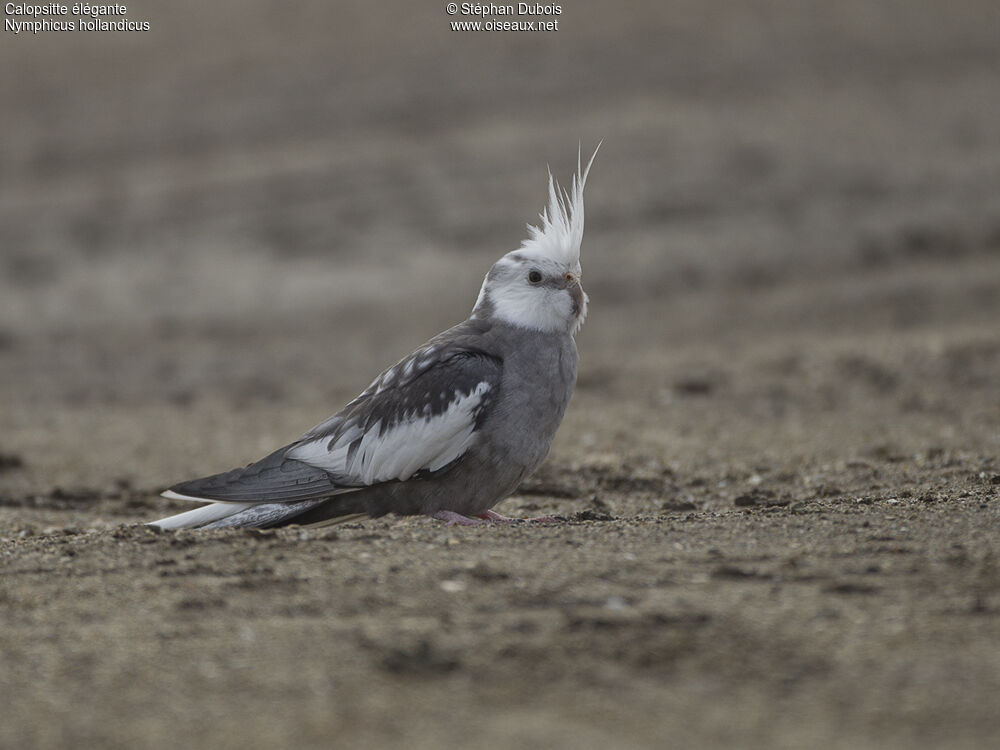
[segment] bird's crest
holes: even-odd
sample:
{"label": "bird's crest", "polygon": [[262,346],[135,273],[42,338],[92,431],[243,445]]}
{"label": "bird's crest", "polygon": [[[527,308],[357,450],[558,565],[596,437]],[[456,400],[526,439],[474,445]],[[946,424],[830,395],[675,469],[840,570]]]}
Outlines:
{"label": "bird's crest", "polygon": [[540,256],[568,266],[578,265],[584,228],[584,205],[583,194],[588,174],[601,144],[599,143],[585,169],[582,168],[581,155],[578,147],[578,169],[571,182],[569,190],[563,189],[549,172],[549,204],[540,212],[540,225],[527,225],[528,235],[516,252],[521,255]]}

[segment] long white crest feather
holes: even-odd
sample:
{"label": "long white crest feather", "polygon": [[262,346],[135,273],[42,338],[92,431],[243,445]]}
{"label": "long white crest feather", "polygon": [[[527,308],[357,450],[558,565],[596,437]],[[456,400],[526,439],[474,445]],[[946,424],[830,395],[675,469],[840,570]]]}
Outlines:
{"label": "long white crest feather", "polygon": [[583,195],[587,177],[601,144],[600,142],[590,159],[586,168],[582,170],[581,151],[578,146],[578,172],[573,176],[569,190],[562,189],[549,170],[549,197],[548,204],[539,215],[541,221],[538,226],[527,224],[528,235],[517,252],[531,256],[540,256],[571,266],[579,263],[585,216]]}

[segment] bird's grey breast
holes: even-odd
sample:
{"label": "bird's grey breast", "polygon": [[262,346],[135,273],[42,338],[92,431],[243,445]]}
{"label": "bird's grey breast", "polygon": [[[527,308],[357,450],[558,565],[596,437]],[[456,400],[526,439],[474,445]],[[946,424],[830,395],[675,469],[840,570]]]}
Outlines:
{"label": "bird's grey breast", "polygon": [[529,473],[542,461],[561,422],[576,383],[578,355],[572,336],[510,329],[498,331],[504,364],[502,380],[496,402],[490,414],[489,434],[496,447],[507,453],[507,458],[524,466]]}

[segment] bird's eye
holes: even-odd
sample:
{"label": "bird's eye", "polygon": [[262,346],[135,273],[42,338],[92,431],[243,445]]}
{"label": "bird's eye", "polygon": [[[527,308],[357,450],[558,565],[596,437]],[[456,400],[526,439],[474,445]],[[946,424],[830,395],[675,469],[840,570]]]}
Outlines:
{"label": "bird's eye", "polygon": [[528,279],[530,283],[536,284],[542,281],[543,275],[537,270],[531,270],[528,275]]}

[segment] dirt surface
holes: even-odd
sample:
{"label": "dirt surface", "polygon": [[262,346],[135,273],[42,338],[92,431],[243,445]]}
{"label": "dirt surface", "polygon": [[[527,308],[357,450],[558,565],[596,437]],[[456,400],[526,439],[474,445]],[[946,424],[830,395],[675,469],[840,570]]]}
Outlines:
{"label": "dirt surface", "polygon": [[[0,747],[24,747],[983,748],[1000,743],[1000,22],[996,2],[696,2],[564,5],[558,33],[452,33],[442,3],[296,5],[249,2],[129,4],[131,18],[151,21],[149,34],[17,35],[0,38]],[[499,509],[513,515],[562,514],[562,525],[452,529],[427,519],[384,519],[323,530],[158,533],[137,524],[183,508],[156,496],[166,484],[243,464],[300,435],[362,389],[374,374],[468,312],[488,265],[517,244],[544,199],[545,163],[562,176],[602,137],[588,192],[584,266],[592,313],[582,332],[579,388],[545,467]]]}

